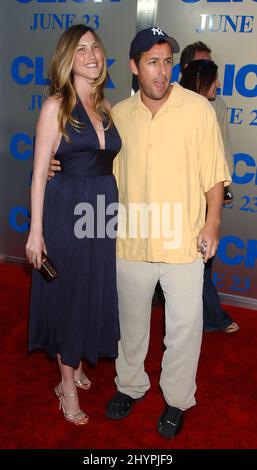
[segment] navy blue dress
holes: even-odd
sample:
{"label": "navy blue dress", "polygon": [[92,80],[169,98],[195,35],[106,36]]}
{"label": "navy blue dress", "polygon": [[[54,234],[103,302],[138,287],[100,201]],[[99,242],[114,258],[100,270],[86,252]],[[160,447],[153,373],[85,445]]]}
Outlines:
{"label": "navy blue dress", "polygon": [[[58,352],[64,364],[77,367],[81,359],[85,358],[94,364],[100,356],[116,357],[119,337],[118,307],[116,283],[116,244],[115,237],[108,237],[104,232],[108,226],[115,227],[117,211],[110,211],[110,215],[106,215],[102,208],[103,200],[107,210],[109,204],[119,202],[116,182],[112,172],[113,161],[121,146],[121,141],[115,126],[111,126],[105,133],[105,150],[100,149],[98,136],[82,104],[79,100],[73,111],[74,117],[84,125],[78,133],[69,123],[66,127],[71,143],[66,142],[63,136],[55,158],[61,160],[61,172],[56,174],[47,184],[44,203],[43,230],[49,257],[57,268],[59,275],[54,281],[47,283],[35,269],[33,273],[30,314],[29,349],[43,348],[54,358]],[[75,235],[74,227],[76,222],[78,230]]]}

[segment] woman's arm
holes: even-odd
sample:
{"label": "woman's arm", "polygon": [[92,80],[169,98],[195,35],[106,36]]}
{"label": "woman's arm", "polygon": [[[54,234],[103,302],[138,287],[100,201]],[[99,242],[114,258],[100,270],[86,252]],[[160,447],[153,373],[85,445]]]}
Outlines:
{"label": "woman's arm", "polygon": [[42,225],[45,190],[49,165],[59,131],[57,118],[60,105],[60,101],[54,97],[50,97],[44,103],[38,121],[36,131],[36,140],[34,156],[34,161],[32,182],[31,191],[31,226],[26,248],[26,254],[30,262],[33,263],[34,267],[39,269],[41,266],[41,257],[42,249],[46,250],[43,236]]}

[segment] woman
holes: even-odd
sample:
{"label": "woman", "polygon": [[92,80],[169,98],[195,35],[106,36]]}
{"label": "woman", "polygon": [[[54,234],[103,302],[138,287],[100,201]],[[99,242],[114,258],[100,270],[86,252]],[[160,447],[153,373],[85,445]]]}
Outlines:
{"label": "woman", "polygon": [[[210,258],[205,265],[204,273],[203,296],[203,327],[205,331],[209,331],[222,330],[226,333],[233,333],[239,330],[239,325],[233,321],[233,320],[226,311],[222,310],[219,298],[216,289],[212,280],[212,266],[214,258]],[[191,90],[204,96],[210,101],[215,100],[217,87],[220,87],[220,83],[218,79],[218,67],[213,61],[206,59],[199,59],[189,63],[183,71],[180,83],[183,87]],[[224,203],[229,201],[224,196]]]}
{"label": "woman", "polygon": [[218,67],[213,61],[206,59],[198,59],[200,60],[195,60],[189,63],[184,70],[181,78],[180,83],[183,87],[191,90],[206,97],[209,100],[215,100],[216,96],[216,91],[219,86],[220,88],[220,83],[218,79]]}
{"label": "woman", "polygon": [[[119,334],[116,280],[115,247],[115,236],[107,237],[107,224],[111,217],[105,217],[106,211],[99,207],[99,200],[106,205],[117,203],[117,187],[112,171],[113,160],[121,147],[120,138],[110,116],[110,106],[104,97],[103,90],[107,77],[106,60],[101,40],[92,29],[83,25],[75,25],[63,33],[57,45],[50,67],[49,76],[50,80],[49,95],[42,108],[37,125],[31,196],[31,227],[26,247],[27,257],[34,267],[40,270],[43,250],[59,271],[59,276],[48,284],[36,269],[33,273],[30,318],[29,349],[44,348],[51,357],[57,357],[61,380],[55,391],[65,418],[78,426],[88,423],[88,416],[80,408],[76,387],[87,389],[91,385],[82,368],[82,357],[95,364],[100,356],[116,357]],[[54,155],[61,163],[63,170],[47,183],[48,163]],[[99,223],[101,227],[100,237],[98,237]]]}

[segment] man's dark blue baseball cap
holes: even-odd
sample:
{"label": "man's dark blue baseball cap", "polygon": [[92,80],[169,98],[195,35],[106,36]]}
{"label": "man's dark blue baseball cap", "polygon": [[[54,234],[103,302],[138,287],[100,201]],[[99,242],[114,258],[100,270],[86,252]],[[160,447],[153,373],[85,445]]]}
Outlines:
{"label": "man's dark blue baseball cap", "polygon": [[129,55],[130,59],[134,58],[136,54],[141,52],[145,52],[152,48],[152,46],[159,42],[161,40],[165,41],[165,42],[169,43],[172,49],[173,53],[178,53],[180,50],[179,46],[176,40],[170,36],[161,29],[157,27],[152,27],[150,28],[144,29],[138,32],[134,38],[131,43]]}

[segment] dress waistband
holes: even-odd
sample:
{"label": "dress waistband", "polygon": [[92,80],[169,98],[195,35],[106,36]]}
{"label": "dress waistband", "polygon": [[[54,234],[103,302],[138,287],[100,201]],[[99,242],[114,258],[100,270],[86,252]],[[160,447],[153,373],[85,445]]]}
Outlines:
{"label": "dress waistband", "polygon": [[64,156],[60,158],[61,166],[61,173],[67,175],[74,175],[90,177],[113,175],[113,152],[103,151],[101,152],[94,152],[86,154],[79,154]]}

